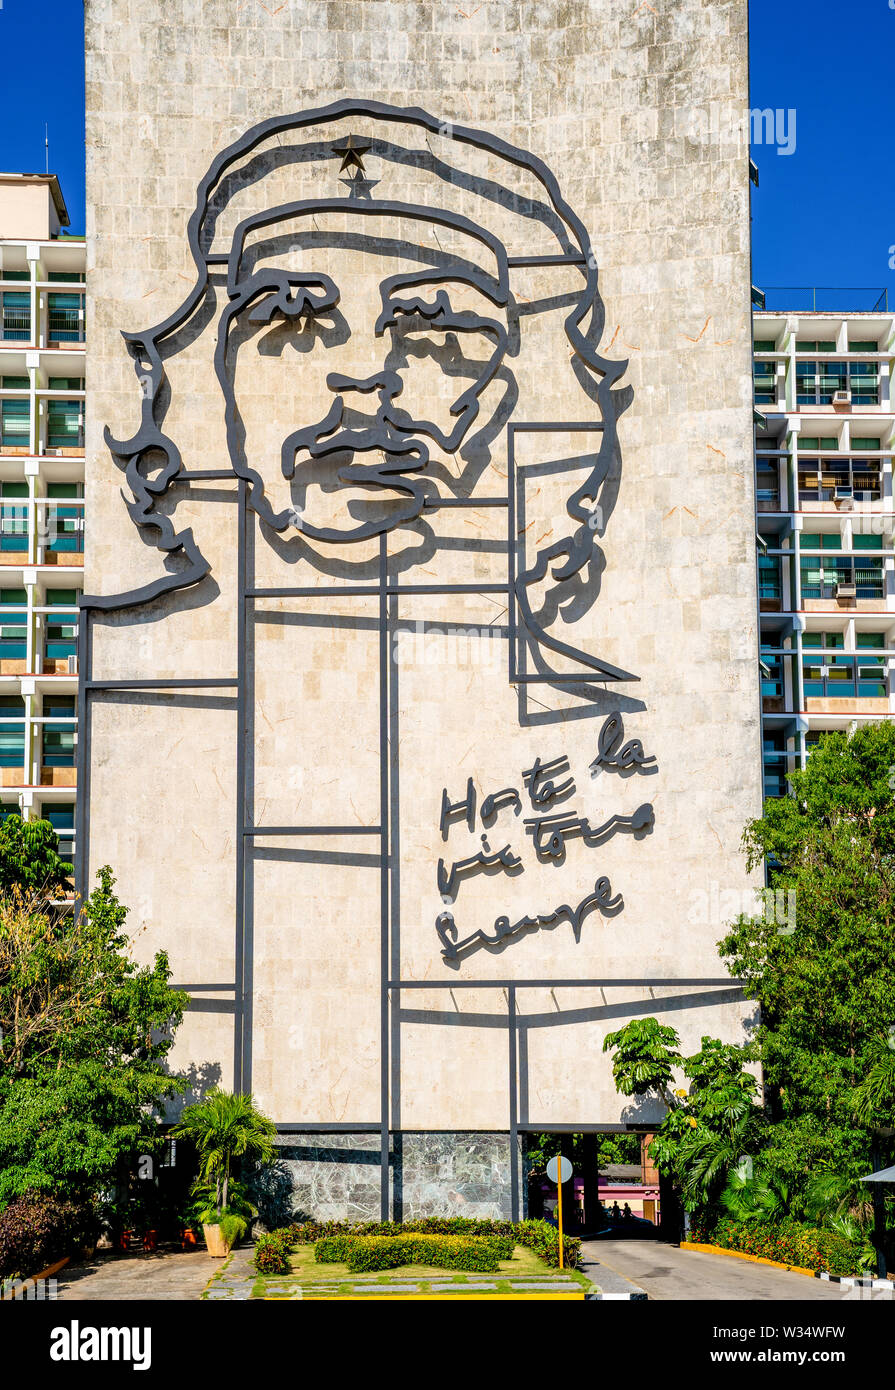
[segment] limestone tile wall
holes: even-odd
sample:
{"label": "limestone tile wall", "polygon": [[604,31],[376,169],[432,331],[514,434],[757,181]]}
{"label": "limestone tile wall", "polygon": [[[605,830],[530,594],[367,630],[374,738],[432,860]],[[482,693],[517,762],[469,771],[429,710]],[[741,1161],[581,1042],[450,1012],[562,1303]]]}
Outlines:
{"label": "limestone tile wall", "polygon": [[[448,979],[437,935],[436,859],[475,851],[482,828],[437,834],[442,787],[457,798],[472,775],[480,795],[520,780],[534,758],[568,753],[579,792],[573,807],[596,822],[651,801],[656,825],[644,840],[620,834],[596,850],[571,843],[563,867],[532,862],[522,820],[506,812],[493,831],[530,858],[518,878],[482,876],[461,888],[454,911],[462,932],[579,901],[602,873],[626,899],[623,914],[587,919],[577,943],[567,924],[470,957],[450,979],[720,976],[715,946],[724,926],[698,910],[698,894],[749,888],[738,846],[743,824],[761,805],[752,463],[747,151],[694,137],[700,110],[722,131],[747,107],[746,0],[680,0],[667,8],[614,0],[485,3],[469,12],[424,0],[289,0],[277,9],[247,0],[88,0],[88,480],[87,591],[113,595],[164,574],[161,556],[141,538],[121,497],[122,476],[101,439],[104,425],[121,441],[135,431],[143,397],[120,335],[159,323],[181,304],[196,276],[185,238],[198,184],[216,153],[256,121],[350,95],[422,107],[447,121],[482,126],[542,157],[590,233],[600,270],[599,348],[611,360],[627,359],[611,513],[599,543],[599,597],[557,615],[558,630],[641,681],[585,700],[571,691],[508,685],[505,616],[488,596],[401,599],[391,614],[390,652],[409,636],[408,658],[392,661],[389,758],[394,842],[389,969],[405,979]],[[179,1032],[178,1058],[230,1083],[234,1051],[232,990],[235,969],[236,703],[228,694],[118,698],[96,703],[90,862],[113,864],[142,956],[165,946],[178,981],[207,986]],[[379,1117],[379,877],[372,845],[270,842],[253,863],[252,1083],[261,1105],[283,1122],[373,1122]],[[368,828],[379,818],[378,640],[368,600],[314,601],[296,617],[275,600],[258,606],[250,712],[251,818],[267,826],[318,818]],[[203,586],[122,617],[96,620],[95,677],[232,676],[236,668],[236,485],[225,481],[172,489],[159,510],[193,532],[212,568]],[[504,995],[456,991],[402,1002],[392,1021],[394,1128],[497,1132],[508,1128]],[[547,1119],[618,1122],[624,1109],[606,1072],[601,1036],[627,1016],[672,1007],[684,1035],[743,1038],[751,1013],[728,995],[630,993],[534,996],[525,1085]],[[482,400],[482,422],[502,420],[512,391],[514,421],[593,420],[595,405],[578,378],[562,324],[575,271],[541,267],[512,278],[519,342]],[[190,469],[227,468],[224,407],[212,357],[224,292],[216,283],[169,370],[164,429]],[[437,514],[388,538],[391,577],[501,583],[507,538],[498,511]],[[257,457],[276,460],[285,432],[319,418],[328,397],[321,357],[260,356],[240,387]],[[375,578],[375,545],[337,546],[322,561],[300,537],[276,544],[255,528],[252,561],[259,586]],[[376,135],[373,121],[347,121],[321,132],[314,158],[285,157],[286,136],[263,154],[261,198],[340,196],[331,142],[350,133]],[[391,133],[413,159],[371,158],[374,193],[428,206],[439,138],[411,129]],[[659,764],[654,777],[589,776],[601,721],[615,708]],[[495,199],[485,213],[514,253],[556,249],[547,223]],[[532,470],[525,515],[535,547],[566,523],[564,495]],[[531,434],[520,445],[520,464],[585,469],[596,445]],[[373,291],[350,298],[371,268],[362,248],[346,255],[344,314],[368,322]],[[506,486],[506,432],[494,430],[476,482],[490,492]],[[498,661],[448,648],[444,634],[471,627],[493,632]],[[256,195],[246,185],[222,208],[216,235],[224,245]],[[414,239],[425,257],[460,250],[420,223]],[[474,219],[482,199],[455,183],[459,209]],[[505,182],[507,173],[486,158],[474,170]],[[470,171],[476,162],[452,143],[447,156]]]}

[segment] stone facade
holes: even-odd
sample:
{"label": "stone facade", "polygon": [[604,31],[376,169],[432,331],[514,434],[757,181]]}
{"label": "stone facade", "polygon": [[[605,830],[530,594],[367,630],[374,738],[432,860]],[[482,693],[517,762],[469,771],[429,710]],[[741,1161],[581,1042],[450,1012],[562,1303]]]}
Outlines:
{"label": "stone facade", "polygon": [[[508,1134],[402,1132],[393,1136],[391,1158],[393,1218],[409,1220],[427,1216],[491,1217],[510,1220],[510,1150]],[[306,1135],[282,1137],[278,1157],[289,1172],[295,1209],[319,1220],[375,1221],[380,1219],[379,1136],[371,1134]]]}
{"label": "stone facade", "polygon": [[[486,3],[470,14],[427,1],[293,0],[276,10],[215,0],[88,0],[89,401],[87,590],[113,596],[186,566],[185,551],[159,554],[159,536],[190,533],[209,573],[198,584],[93,620],[93,680],[242,680],[245,708],[230,687],[96,692],[90,711],[90,865],[113,864],[141,954],[164,947],[194,1002],[178,1036],[177,1060],[203,1076],[246,1088],[282,1124],[377,1124],[383,1099],[412,1176],[401,1179],[406,1213],[449,1207],[490,1208],[486,1188],[503,1182],[511,1125],[651,1123],[656,1113],[617,1097],[601,1040],[627,1018],[652,1013],[677,1026],[688,1049],[705,1033],[743,1040],[751,1016],[736,989],[673,983],[724,975],[714,947],[724,928],[695,899],[751,887],[738,849],[743,824],[760,806],[753,490],[747,151],[700,137],[699,110],[738,114],[747,107],[746,0],[682,0],[666,13],[624,3]],[[283,441],[330,418],[335,391],[350,392],[355,430],[376,411],[372,372],[401,376],[393,418],[429,421],[427,475],[442,502],[385,530],[386,540],[318,541],[319,530],[383,517],[369,491],[296,463]],[[255,123],[348,97],[424,109],[438,126],[355,114],[277,133],[237,162],[203,202],[201,281],[186,238],[198,186],[215,156]],[[534,855],[527,768],[565,755],[575,792],[546,805],[599,825],[652,808],[639,833],[570,838],[562,855]],[[452,292],[453,341],[429,296],[429,344],[383,342],[384,264],[391,276],[466,266]],[[374,1166],[319,1157],[379,1144],[302,1140],[295,1192],[317,1210],[376,1206]],[[593,547],[581,572],[563,580],[561,558],[530,593],[550,643],[516,649],[507,600],[507,550],[528,574],[554,544],[580,544],[588,528]],[[486,130],[544,162],[595,250],[600,290],[577,343],[568,321],[594,268],[531,168],[463,144],[458,127]],[[312,277],[319,304],[336,284],[320,325],[227,318],[260,273]],[[615,710],[655,764],[591,773],[600,729]],[[531,925],[451,963],[437,927],[448,903],[459,937],[530,919]],[[119,334],[148,335],[200,286],[181,331],[159,341],[165,387],[145,350],[130,361]],[[508,845],[522,870],[480,873],[443,894],[435,870]],[[129,513],[119,489],[148,393],[155,396],[156,446],[131,460]],[[609,685],[556,651],[557,640],[639,679]],[[458,802],[473,778],[477,815],[439,831],[443,789]],[[445,444],[468,384],[476,383],[478,413],[457,449]],[[508,985],[517,986],[517,1093],[508,1095]],[[602,877],[624,907],[570,920]],[[317,208],[244,234],[242,220],[287,202]],[[234,447],[265,488],[266,521],[232,468]],[[480,816],[484,796],[512,786],[520,798],[488,824]],[[223,475],[146,489],[143,480],[182,470]],[[517,534],[509,540],[507,501],[510,463],[517,469]],[[297,825],[339,827],[326,838],[270,833]],[[353,135],[365,169],[339,164]],[[504,504],[450,508],[445,499],[505,499]],[[296,504],[296,522],[278,530],[270,518]],[[602,453],[610,417],[617,416],[618,447]],[[239,601],[241,565],[259,596]],[[505,345],[492,377],[483,368],[496,341]],[[499,289],[502,257],[509,256],[509,299]],[[580,488],[591,512],[569,511]],[[420,209],[456,213],[449,226]]]}

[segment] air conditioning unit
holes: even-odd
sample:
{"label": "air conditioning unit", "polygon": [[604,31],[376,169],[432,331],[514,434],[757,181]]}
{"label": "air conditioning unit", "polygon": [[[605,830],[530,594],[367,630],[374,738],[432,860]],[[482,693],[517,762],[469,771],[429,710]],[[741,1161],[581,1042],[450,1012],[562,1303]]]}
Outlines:
{"label": "air conditioning unit", "polygon": [[854,505],[854,492],[852,487],[848,486],[836,486],[834,494],[834,500],[836,507],[842,510],[851,510]]}
{"label": "air conditioning unit", "polygon": [[837,390],[833,392],[832,401],[834,406],[850,405],[851,401],[851,394],[850,390]]}
{"label": "air conditioning unit", "polygon": [[837,583],[835,587],[835,595],[837,599],[856,599],[856,585],[852,582],[846,582],[844,583]]}
{"label": "air conditioning unit", "polygon": [[69,655],[67,658],[67,674],[72,675],[77,675],[78,671],[78,660],[77,655]]}

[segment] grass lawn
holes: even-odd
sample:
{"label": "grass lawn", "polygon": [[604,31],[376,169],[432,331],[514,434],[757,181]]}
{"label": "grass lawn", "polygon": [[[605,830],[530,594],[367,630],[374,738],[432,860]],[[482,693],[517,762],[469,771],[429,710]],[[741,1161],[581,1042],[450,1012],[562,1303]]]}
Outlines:
{"label": "grass lawn", "polygon": [[[292,1271],[290,1275],[256,1277],[252,1298],[290,1299],[300,1287],[303,1297],[320,1298],[348,1297],[356,1286],[381,1288],[382,1296],[397,1298],[432,1296],[431,1284],[454,1286],[450,1291],[439,1289],[435,1296],[536,1298],[551,1297],[580,1299],[590,1285],[588,1280],[576,1271],[563,1271],[575,1281],[568,1291],[544,1290],[543,1295],[534,1290],[515,1291],[508,1280],[523,1280],[527,1283],[555,1281],[560,1272],[548,1266],[525,1247],[517,1246],[511,1259],[502,1261],[498,1272],[472,1274],[421,1265],[406,1265],[392,1270],[353,1275],[343,1263],[316,1263],[312,1246],[301,1246],[290,1257]],[[397,1286],[410,1283],[419,1285],[419,1294],[415,1289],[404,1291]],[[482,1282],[496,1285],[494,1289],[477,1291],[476,1286]],[[361,1294],[361,1299],[376,1298],[374,1294]]]}

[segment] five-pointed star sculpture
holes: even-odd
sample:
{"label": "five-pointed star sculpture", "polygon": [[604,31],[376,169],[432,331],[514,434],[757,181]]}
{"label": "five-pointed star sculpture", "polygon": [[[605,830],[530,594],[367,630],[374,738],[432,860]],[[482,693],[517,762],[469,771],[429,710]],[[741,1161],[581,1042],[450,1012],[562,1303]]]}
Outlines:
{"label": "five-pointed star sculpture", "polygon": [[365,169],[362,156],[367,153],[371,146],[369,141],[365,142],[361,138],[351,134],[345,139],[338,143],[332,145],[333,153],[343,156],[340,168],[340,172],[350,169],[355,169],[363,173]]}
{"label": "five-pointed star sculpture", "polygon": [[372,201],[370,190],[378,184],[379,180],[367,179],[359,168],[351,178],[339,179],[349,190],[349,197],[353,200],[365,199]]}

